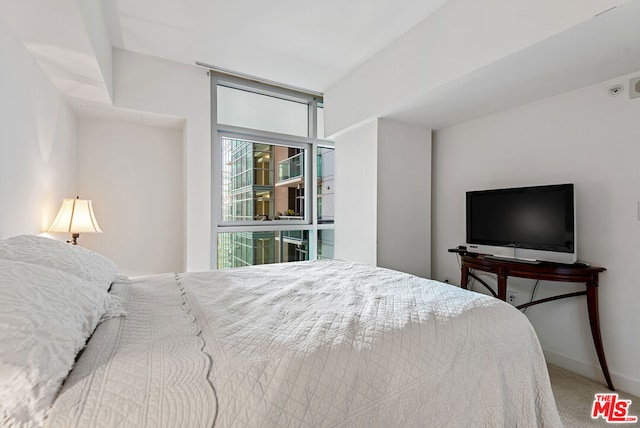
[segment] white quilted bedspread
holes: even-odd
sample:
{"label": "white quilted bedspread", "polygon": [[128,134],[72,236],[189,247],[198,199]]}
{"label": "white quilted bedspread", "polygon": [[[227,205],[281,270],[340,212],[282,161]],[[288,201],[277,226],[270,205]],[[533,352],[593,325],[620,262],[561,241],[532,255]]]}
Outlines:
{"label": "white quilted bedspread", "polygon": [[[535,333],[526,318],[514,308],[498,300],[445,284],[387,270],[341,261],[320,261],[142,278],[117,289],[128,302],[128,316],[101,324],[92,340],[51,411],[50,426],[283,427],[561,427],[551,390],[544,359]],[[173,293],[178,303],[168,303]],[[134,315],[133,306],[144,315]]]}
{"label": "white quilted bedspread", "polygon": [[193,316],[185,310],[184,298],[176,285],[175,274],[141,278],[130,284],[114,284],[112,291],[126,301],[126,316],[111,319],[99,325],[61,390],[48,415],[44,426],[59,427],[102,427],[106,428],[125,427],[207,427],[212,425],[215,412],[215,397],[207,376],[211,360],[201,351],[203,343]]}

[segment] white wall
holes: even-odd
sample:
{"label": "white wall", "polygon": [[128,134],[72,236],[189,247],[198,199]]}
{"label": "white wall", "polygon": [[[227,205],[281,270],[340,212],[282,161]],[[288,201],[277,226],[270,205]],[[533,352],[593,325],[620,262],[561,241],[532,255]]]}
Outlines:
{"label": "white wall", "polygon": [[103,77],[104,85],[111,99],[113,95],[112,68],[112,42],[110,39],[106,20],[104,14],[103,7],[108,7],[101,2],[97,2],[90,0],[77,0],[77,4],[79,11],[82,16],[86,32],[91,44],[99,70]]}
{"label": "white wall", "polygon": [[[600,279],[600,318],[605,352],[614,384],[621,390],[640,395],[640,343],[637,339],[640,322],[640,289],[637,285],[637,265],[640,258],[640,223],[638,209],[640,198],[640,169],[637,164],[640,157],[640,99],[629,100],[628,89],[619,97],[608,96],[608,89],[618,82],[629,88],[629,79],[639,72],[466,123],[437,131],[433,143],[433,232],[432,257],[434,278],[441,280],[449,277],[455,284],[460,282],[460,271],[455,257],[446,250],[465,241],[464,198],[466,190],[557,183],[576,183],[578,258],[608,268]],[[585,299],[581,297],[532,307],[526,313],[536,329],[549,361],[586,376],[603,380],[589,330]],[[584,287],[542,282],[535,297],[541,297]],[[519,304],[528,301],[532,281],[509,280],[519,294]]]}
{"label": "white wall", "polygon": [[183,209],[184,203],[182,130],[145,126],[138,124],[107,119],[94,119],[82,118],[79,123],[79,196],[93,201],[94,210],[103,234],[81,234],[80,244],[104,255],[116,263],[123,274],[131,276],[184,271],[184,246]]}
{"label": "white wall", "polygon": [[185,219],[185,267],[187,271],[207,270],[211,268],[212,253],[211,246],[211,167],[210,82],[205,69],[121,50],[114,49],[113,56],[114,104],[119,107],[185,118],[183,154],[185,181],[185,203],[184,207]]}
{"label": "white wall", "polygon": [[336,183],[335,198],[335,247],[334,254],[335,258],[352,260],[375,266],[377,261],[376,249],[377,211],[377,122],[373,121],[336,137],[335,143],[335,179]]}
{"label": "white wall", "polygon": [[378,188],[377,209],[377,240],[378,266],[394,269],[430,278],[431,267],[431,129],[380,119],[378,123],[378,139],[377,184]]}
{"label": "white wall", "polygon": [[52,1],[28,0],[0,2],[0,16],[24,44],[61,93],[68,97],[105,104],[111,103],[111,43],[107,33],[101,6],[103,2],[88,0],[56,0]]}
{"label": "white wall", "polygon": [[0,238],[26,233],[38,234],[47,228],[55,215],[63,198],[75,196],[77,189],[77,124],[75,116],[49,79],[45,76],[22,44],[9,30],[5,22],[0,20],[0,109]]}
{"label": "white wall", "polygon": [[336,137],[336,224],[335,257],[398,270],[426,277],[430,277],[430,238],[431,130],[424,128],[383,119],[378,119],[346,132]]}

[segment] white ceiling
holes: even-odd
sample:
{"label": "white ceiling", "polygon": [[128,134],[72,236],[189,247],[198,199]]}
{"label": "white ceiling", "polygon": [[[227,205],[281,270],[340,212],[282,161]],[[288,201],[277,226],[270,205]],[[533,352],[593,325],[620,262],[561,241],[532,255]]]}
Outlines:
{"label": "white ceiling", "polygon": [[324,0],[320,1],[296,0],[106,0],[103,4],[111,39],[115,47],[190,64],[200,62],[301,88],[321,92],[443,5],[448,0]]}
{"label": "white ceiling", "polygon": [[[138,0],[102,0],[99,4],[65,0],[22,0],[9,2],[0,0],[0,18],[7,22],[80,115],[87,117],[103,117],[176,127],[182,126],[182,119],[120,109],[112,104],[110,75],[105,77],[92,41],[92,22],[87,22],[86,9],[78,8],[82,3],[102,10],[111,44],[115,47],[193,65],[200,62],[300,88],[322,92],[348,74],[445,4],[449,0],[326,0],[312,2],[308,0]],[[414,98],[379,114],[398,120],[424,124],[436,129],[639,70],[640,64],[640,0],[622,1],[620,6],[582,24],[478,70],[470,70],[467,75],[424,94],[416,93]]]}

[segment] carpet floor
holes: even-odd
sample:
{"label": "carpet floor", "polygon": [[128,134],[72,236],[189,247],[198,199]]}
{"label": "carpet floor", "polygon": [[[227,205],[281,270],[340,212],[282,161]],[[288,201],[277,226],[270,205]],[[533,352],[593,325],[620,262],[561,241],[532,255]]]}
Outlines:
{"label": "carpet floor", "polygon": [[[562,421],[565,428],[581,428],[590,427],[621,426],[640,427],[640,421],[634,424],[608,424],[603,418],[592,419],[591,415],[594,399],[596,393],[610,393],[606,385],[595,382],[555,366],[549,365],[549,373],[552,387],[558,410]],[[640,416],[640,398],[616,391],[619,395],[619,399],[632,400],[627,416]]]}

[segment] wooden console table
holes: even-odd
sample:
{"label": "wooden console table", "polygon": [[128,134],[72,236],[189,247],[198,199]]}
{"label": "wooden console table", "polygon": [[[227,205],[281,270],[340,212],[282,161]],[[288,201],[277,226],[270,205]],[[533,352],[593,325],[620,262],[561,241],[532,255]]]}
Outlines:
{"label": "wooden console table", "polygon": [[[507,292],[507,280],[508,276],[538,280],[585,283],[586,291],[569,293],[532,301],[515,307],[520,309],[547,302],[572,297],[586,295],[587,299],[587,305],[591,331],[598,358],[609,389],[614,392],[614,387],[609,374],[603,347],[599,323],[598,302],[598,279],[599,273],[605,271],[605,268],[593,266],[562,265],[549,263],[531,264],[508,260],[485,257],[467,253],[461,255],[461,287],[467,290],[469,278],[474,278],[490,291],[494,297],[506,302]],[[496,274],[498,289],[497,293],[485,282],[473,273],[474,270]]]}

